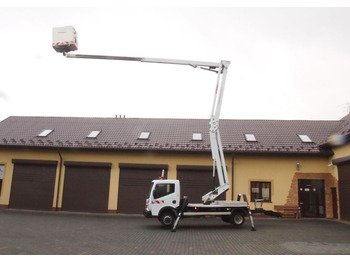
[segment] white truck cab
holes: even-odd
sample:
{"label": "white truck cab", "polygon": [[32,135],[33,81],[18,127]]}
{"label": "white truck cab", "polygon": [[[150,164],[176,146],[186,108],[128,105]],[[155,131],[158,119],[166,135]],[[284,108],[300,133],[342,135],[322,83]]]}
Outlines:
{"label": "white truck cab", "polygon": [[159,179],[161,180],[153,180],[151,186],[149,194],[147,197],[144,215],[147,217],[158,217],[161,222],[165,225],[171,225],[177,215],[177,210],[180,205],[180,184],[179,180]]}

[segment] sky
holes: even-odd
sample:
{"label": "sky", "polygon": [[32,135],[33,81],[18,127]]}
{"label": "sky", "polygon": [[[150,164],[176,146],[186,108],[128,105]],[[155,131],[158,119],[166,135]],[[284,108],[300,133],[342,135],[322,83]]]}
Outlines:
{"label": "sky", "polygon": [[52,49],[52,27],[73,25],[78,34],[79,50],[75,54],[107,55],[177,59],[217,62],[230,60],[221,113],[221,119],[270,119],[339,120],[350,111],[350,7],[291,7],[272,5],[260,7],[252,5],[222,6],[203,5],[163,6],[120,5],[104,6],[81,5],[61,7],[36,4],[31,6],[12,5],[0,5],[1,58],[0,63],[0,120],[13,116],[113,117],[121,115],[128,117],[173,118],[210,118],[217,77],[215,73],[187,66],[155,64],[135,62],[75,59],[66,58]]}

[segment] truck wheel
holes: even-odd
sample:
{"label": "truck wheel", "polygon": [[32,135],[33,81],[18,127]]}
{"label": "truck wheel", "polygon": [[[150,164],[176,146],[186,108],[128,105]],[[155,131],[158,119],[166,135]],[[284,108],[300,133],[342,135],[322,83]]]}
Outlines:
{"label": "truck wheel", "polygon": [[244,216],[242,212],[233,212],[230,217],[230,223],[234,225],[235,227],[239,227],[243,225],[245,221],[245,220]]}
{"label": "truck wheel", "polygon": [[167,211],[169,212],[165,212],[161,214],[160,219],[159,219],[161,223],[165,226],[170,227],[174,224],[175,220],[175,217],[174,213]]}

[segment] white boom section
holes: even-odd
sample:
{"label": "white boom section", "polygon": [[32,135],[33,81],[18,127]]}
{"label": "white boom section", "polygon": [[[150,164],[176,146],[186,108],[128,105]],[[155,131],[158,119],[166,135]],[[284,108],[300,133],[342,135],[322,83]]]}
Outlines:
{"label": "white boom section", "polygon": [[215,69],[220,67],[220,63],[207,62],[197,61],[186,60],[168,59],[153,58],[139,57],[135,57],[113,56],[94,55],[72,54],[66,54],[64,55],[68,58],[75,58],[96,59],[116,60],[129,61],[135,61],[153,63],[173,64],[182,65],[188,65],[196,68],[197,67],[207,67],[210,69]]}
{"label": "white boom section", "polygon": [[228,178],[225,160],[219,130],[219,121],[222,103],[227,72],[230,62],[228,61],[221,61],[221,65],[220,65],[217,79],[217,83],[214,98],[212,110],[210,120],[210,138],[212,155],[213,163],[213,179],[215,175],[215,165],[218,173],[219,185],[212,191],[201,197],[203,202],[204,203],[213,202],[216,198],[228,190],[230,186]]}
{"label": "white boom section", "polygon": [[218,73],[217,82],[214,99],[210,120],[210,139],[213,163],[213,178],[215,175],[215,169],[217,170],[219,182],[219,186],[212,191],[202,196],[203,203],[209,203],[214,201],[219,196],[228,190],[230,186],[228,178],[224,155],[219,131],[219,120],[225,84],[227,72],[230,62],[228,61],[222,61],[219,63],[184,60],[137,57],[111,56],[75,54],[63,54],[68,58],[98,59],[112,60],[135,61],[153,63],[171,64],[180,65],[188,65],[197,68],[197,67],[213,71]]}

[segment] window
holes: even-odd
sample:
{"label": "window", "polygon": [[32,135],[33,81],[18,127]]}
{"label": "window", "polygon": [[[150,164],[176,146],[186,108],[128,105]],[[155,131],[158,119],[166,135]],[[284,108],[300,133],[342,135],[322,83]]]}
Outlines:
{"label": "window", "polygon": [[257,141],[254,134],[245,134],[245,138],[247,142],[256,142]]}
{"label": "window", "polygon": [[153,195],[154,199],[157,199],[173,193],[175,192],[175,184],[157,184],[153,192]]}
{"label": "window", "polygon": [[141,132],[140,137],[139,135],[139,139],[144,139],[145,140],[149,139],[150,133],[151,132]]}
{"label": "window", "polygon": [[251,188],[251,202],[255,201],[255,199],[264,199],[264,201],[269,202],[271,202],[271,182],[260,182],[252,181],[250,186]]}
{"label": "window", "polygon": [[312,141],[309,137],[308,135],[298,135],[302,142],[307,143],[312,143]]}
{"label": "window", "polygon": [[100,131],[93,131],[86,137],[89,138],[95,138],[102,132]]}
{"label": "window", "polygon": [[46,137],[55,129],[47,129],[45,130],[43,130],[40,134],[36,135],[39,137]]}
{"label": "window", "polygon": [[202,141],[202,133],[193,133],[192,138],[192,140],[198,141]]}
{"label": "window", "polygon": [[1,191],[2,183],[4,175],[4,165],[0,165],[0,194],[1,196]]}

